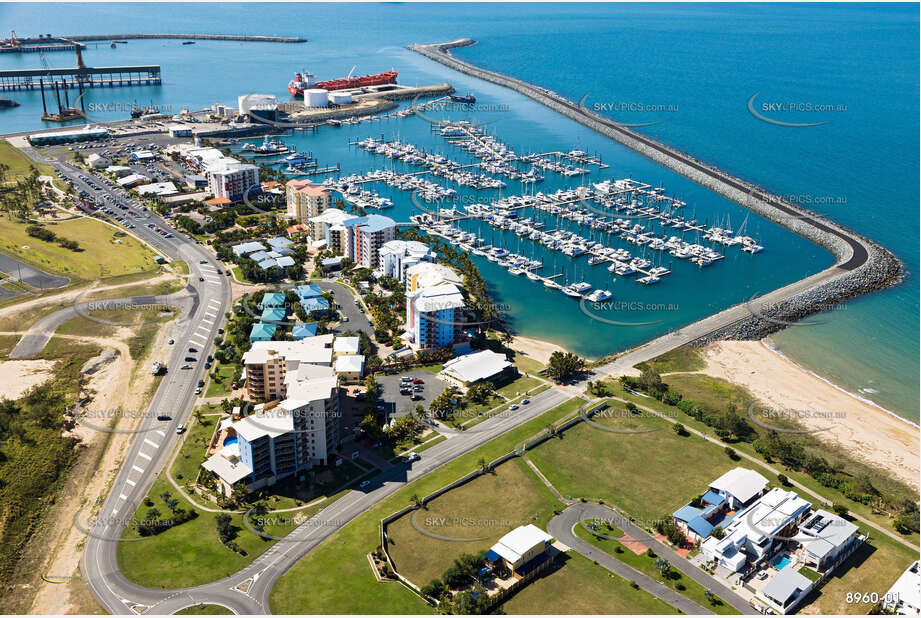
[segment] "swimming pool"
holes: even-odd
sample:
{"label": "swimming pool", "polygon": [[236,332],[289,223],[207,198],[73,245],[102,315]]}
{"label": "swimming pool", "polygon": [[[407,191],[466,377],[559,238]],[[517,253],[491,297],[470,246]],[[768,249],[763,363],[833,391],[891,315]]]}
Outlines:
{"label": "swimming pool", "polygon": [[235,444],[239,441],[238,440],[236,436],[229,436],[224,439],[223,446],[228,446],[234,444]]}
{"label": "swimming pool", "polygon": [[782,554],[774,557],[772,561],[772,566],[779,570],[781,570],[787,566],[791,561],[791,557],[787,554]]}

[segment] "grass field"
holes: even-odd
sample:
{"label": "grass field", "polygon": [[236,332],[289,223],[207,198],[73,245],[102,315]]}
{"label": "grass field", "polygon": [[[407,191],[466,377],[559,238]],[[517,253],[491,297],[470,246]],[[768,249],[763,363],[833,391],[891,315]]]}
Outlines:
{"label": "grass field", "polygon": [[29,263],[44,271],[69,277],[86,280],[105,278],[131,273],[154,272],[157,268],[154,253],[135,239],[109,226],[90,218],[81,218],[45,226],[60,237],[78,241],[81,251],[72,251],[63,248],[52,242],[47,242],[30,236],[25,232],[26,224],[0,217],[0,252]]}
{"label": "grass field", "polygon": [[[232,525],[238,528],[237,544],[248,553],[243,556],[225,547],[218,538],[216,528],[216,513],[200,511],[197,518],[178,525],[159,534],[136,541],[118,543],[118,560],[121,571],[129,580],[153,588],[174,588],[199,585],[221,579],[247,566],[252,560],[271,546],[272,542],[250,532],[243,526],[241,513],[232,515]],[[164,517],[169,517],[170,511],[160,496],[165,491],[169,491],[183,509],[194,508],[161,476],[155,482],[147,496]],[[144,520],[150,507],[142,503],[135,514],[136,520]],[[135,529],[127,528],[122,538],[140,538]]]}
{"label": "grass field", "polygon": [[21,338],[19,335],[4,335],[0,337],[0,357],[7,357],[12,350]]}
{"label": "grass field", "polygon": [[[866,475],[878,490],[917,499],[917,494],[891,477],[885,469],[875,468],[851,457],[848,453],[830,447],[813,436],[802,435],[797,438],[811,452],[832,462],[841,462],[852,476]],[[718,406],[720,393],[730,393],[736,402],[740,414],[747,414],[748,403],[739,407],[739,402],[751,401],[747,391],[724,381],[703,376],[683,375],[666,376],[665,382],[689,399]],[[872,507],[849,499],[840,491],[823,486],[815,479],[805,472],[791,469],[775,461],[771,465],[802,485],[834,502],[846,506],[849,510],[892,530],[892,517],[876,511]],[[623,390],[620,385],[608,382],[610,392],[615,396],[664,413],[688,427],[716,437],[715,430],[681,411],[676,407],[659,402],[652,398],[634,395]],[[762,459],[751,443],[738,441],[731,445],[735,450]],[[908,541],[918,544],[919,534],[903,536]],[[775,473],[765,474],[768,479],[777,478]],[[724,411],[726,402],[718,410]]]}
{"label": "grass field", "polygon": [[[518,442],[541,431],[547,423],[557,421],[577,409],[582,400],[572,399],[435,470],[398,491],[349,523],[315,549],[278,580],[272,591],[270,602],[271,612],[282,614],[308,613],[401,614],[431,613],[432,609],[416,595],[399,585],[377,583],[365,556],[379,544],[379,523],[382,518],[409,504],[412,494],[424,496],[475,469],[480,458],[491,460],[512,450]],[[303,582],[312,582],[306,587]]]}
{"label": "grass field", "polygon": [[[642,519],[656,519],[673,512],[706,489],[711,481],[738,464],[727,456],[722,449],[694,435],[678,436],[667,421],[651,415],[633,416],[616,416],[596,417],[595,423],[624,431],[647,431],[643,433],[612,433],[583,422],[563,433],[561,439],[547,441],[530,452],[530,458],[564,496],[599,498],[619,506],[632,516]],[[769,473],[759,469],[767,478]],[[621,407],[615,402],[612,409]]]}
{"label": "grass field", "polygon": [[233,612],[223,606],[211,604],[199,604],[197,605],[191,606],[175,612],[175,615],[222,615],[233,614]]}
{"label": "grass field", "polygon": [[35,167],[41,175],[48,175],[55,176],[55,172],[51,166],[43,162],[36,162],[31,159],[21,151],[13,146],[5,140],[0,140],[0,162],[9,165],[8,180],[16,180],[28,176],[31,167]]}
{"label": "grass field", "polygon": [[676,614],[677,610],[643,590],[632,588],[628,582],[574,552],[565,555],[565,564],[532,581],[504,603],[502,610],[507,614],[523,615],[528,614],[620,614],[626,615],[649,614]]}
{"label": "grass field", "polygon": [[[577,526],[575,530],[577,536],[615,558],[657,581],[661,582],[702,607],[707,608],[717,614],[739,614],[734,608],[720,599],[718,605],[710,604],[705,595],[705,588],[694,580],[684,576],[679,570],[673,569],[668,577],[664,577],[656,566],[656,558],[651,557],[646,553],[638,555],[616,540],[596,537],[583,526]],[[615,536],[605,530],[604,535]]]}
{"label": "grass field", "polygon": [[506,397],[513,398],[520,394],[524,394],[525,392],[542,384],[542,382],[535,378],[521,376],[512,382],[498,389],[497,392],[498,392]]}
{"label": "grass field", "polygon": [[193,417],[190,421],[179,451],[173,462],[170,472],[171,476],[180,485],[193,482],[197,478],[200,466],[205,457],[205,453],[216,428],[216,422],[219,417],[213,416],[202,416],[202,420],[198,421]]}
{"label": "grass field", "polygon": [[699,348],[691,346],[684,346],[671,351],[658,357],[649,363],[655,370],[661,374],[682,371],[697,371],[703,369],[706,365]]}
{"label": "grass field", "polygon": [[493,473],[486,474],[433,500],[423,509],[414,512],[416,525],[432,534],[471,541],[447,541],[425,535],[412,525],[412,513],[400,518],[388,525],[388,535],[392,543],[390,551],[398,572],[420,586],[441,575],[461,553],[474,553],[487,550],[504,534],[519,526],[534,523],[539,526],[544,525],[554,509],[562,506],[519,457],[497,467]]}
{"label": "grass field", "polygon": [[205,397],[211,397],[226,396],[230,395],[232,380],[239,366],[235,364],[227,364],[219,363],[215,370],[217,374],[217,378],[213,378],[209,377],[207,386],[205,392]]}

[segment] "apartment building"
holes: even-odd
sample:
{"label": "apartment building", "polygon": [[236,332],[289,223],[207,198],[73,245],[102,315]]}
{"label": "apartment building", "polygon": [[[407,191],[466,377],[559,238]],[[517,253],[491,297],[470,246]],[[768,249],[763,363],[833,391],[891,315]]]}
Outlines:
{"label": "apartment building", "polygon": [[396,231],[396,225],[393,219],[380,215],[372,214],[366,216],[349,219],[343,222],[347,232],[347,243],[345,256],[349,257],[355,265],[375,269],[379,267],[379,251],[384,244],[395,239]]}
{"label": "apartment building", "polygon": [[407,270],[418,263],[425,262],[434,263],[437,256],[426,244],[418,241],[406,241],[397,239],[387,242],[381,247],[379,252],[380,272],[404,282]]}
{"label": "apartment building", "polygon": [[464,310],[465,302],[460,288],[461,278],[448,267],[426,261],[416,264],[405,269],[406,289],[406,327],[411,346],[417,349],[423,349],[452,346],[463,339]]}
{"label": "apartment building", "polygon": [[289,372],[295,372],[302,365],[312,365],[332,367],[334,334],[327,334],[307,338],[297,341],[256,341],[242,357],[245,373],[246,383],[245,387],[248,398],[253,401],[271,401],[283,399],[287,392],[286,378]]}
{"label": "apartment building", "polygon": [[314,240],[323,240],[322,229],[310,223],[312,218],[316,217],[331,207],[331,195],[329,190],[321,185],[317,185],[308,180],[290,180],[285,184],[286,190],[287,218],[298,224],[311,224],[311,235]]}

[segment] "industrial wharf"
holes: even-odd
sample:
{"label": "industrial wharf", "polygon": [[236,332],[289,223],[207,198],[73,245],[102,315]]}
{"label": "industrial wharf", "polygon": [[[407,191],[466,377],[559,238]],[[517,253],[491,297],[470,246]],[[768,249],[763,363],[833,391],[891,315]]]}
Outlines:
{"label": "industrial wharf", "polygon": [[296,43],[304,43],[308,40],[300,37],[277,36],[192,33],[137,33],[129,34],[72,35],[55,37],[48,36],[16,38],[12,37],[0,40],[0,53],[17,53],[67,51],[80,47],[85,47],[86,42],[150,39],[207,40],[247,42]]}
{"label": "industrial wharf", "polygon": [[49,85],[58,78],[65,80],[74,88],[90,88],[147,85],[161,85],[161,65],[137,65],[135,66],[79,67],[6,70],[0,71],[0,91],[33,90],[40,89],[42,83]]}

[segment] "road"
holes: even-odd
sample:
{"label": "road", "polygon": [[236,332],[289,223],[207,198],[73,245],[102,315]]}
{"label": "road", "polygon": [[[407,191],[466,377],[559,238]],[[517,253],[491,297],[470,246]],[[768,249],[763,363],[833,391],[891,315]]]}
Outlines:
{"label": "road", "polygon": [[[588,502],[571,505],[549,521],[548,526],[549,533],[585,557],[598,562],[610,570],[628,579],[634,579],[643,586],[642,582],[633,575],[624,574],[624,568],[633,571],[630,567],[591,544],[576,536],[573,531],[574,526],[588,519],[599,519],[612,522],[627,535],[653,549],[657,555],[667,560],[676,569],[705,588],[710,590],[741,613],[751,615],[760,614],[745,599],[650,535],[616,511],[604,505]],[[687,613],[714,613],[693,603],[694,608],[690,611],[660,595],[661,589],[657,588],[655,590],[646,589],[660,598]],[[680,596],[687,603],[691,602],[670,589],[647,577],[642,576],[647,580],[664,589],[671,595]]]}
{"label": "road", "polygon": [[69,278],[49,274],[16,259],[6,255],[0,254],[0,272],[7,274],[13,279],[20,281],[32,287],[42,290],[66,286],[70,282]]}
{"label": "road", "polygon": [[[371,485],[361,490],[353,490],[300,526],[257,558],[246,568],[225,579],[201,586],[180,590],[152,590],[129,581],[119,572],[115,554],[122,526],[112,525],[93,531],[98,535],[104,535],[110,540],[90,539],[84,559],[84,575],[96,597],[109,612],[120,614],[143,612],[154,614],[170,614],[195,603],[215,603],[223,605],[240,614],[270,613],[268,596],[276,580],[320,543],[331,536],[347,523],[409,483],[501,434],[549,410],[570,398],[568,394],[556,389],[550,389],[534,397],[530,406],[515,416],[497,416],[481,423],[477,432],[456,434],[425,451],[421,460],[410,465],[393,466],[371,479]],[[119,501],[110,499],[103,508],[103,514],[120,507]],[[165,447],[150,455],[164,456],[169,451]],[[130,503],[144,495],[139,491],[129,497]],[[148,474],[162,461],[147,464]],[[115,524],[121,523],[116,513]],[[117,486],[124,475],[120,475]]]}
{"label": "road", "polygon": [[[107,203],[122,203],[138,214],[127,231],[150,245],[171,260],[183,260],[190,266],[189,282],[185,290],[169,297],[182,297],[183,314],[175,325],[177,345],[167,362],[168,371],[137,427],[138,432],[107,497],[98,510],[98,519],[90,530],[81,564],[83,576],[90,589],[104,607],[114,613],[132,613],[132,609],[122,601],[131,585],[118,571],[116,548],[118,539],[169,457],[177,442],[176,425],[187,423],[196,396],[194,392],[198,380],[206,376],[205,362],[231,303],[231,290],[228,278],[217,273],[221,266],[212,254],[154,213],[144,211],[139,204],[120,191],[111,189],[97,177],[94,181],[103,190],[97,191],[81,178],[86,172],[65,162],[51,161],[51,165],[62,173],[76,187],[102,198],[108,195]],[[46,333],[77,312],[75,307],[44,318],[36,334],[26,336],[17,347],[24,354],[41,345]],[[181,369],[190,344],[200,350],[190,369]],[[157,421],[159,415],[171,416],[170,421]],[[172,235],[168,237],[152,228],[158,227]],[[34,159],[39,157],[30,149],[25,149]]]}
{"label": "road", "polygon": [[197,294],[193,288],[167,295],[149,296],[138,296],[77,303],[48,315],[35,322],[10,353],[9,359],[25,359],[34,358],[42,351],[61,324],[75,317],[91,315],[91,311],[96,308],[125,308],[129,306],[173,306],[181,308],[184,315],[192,314],[198,299]]}

